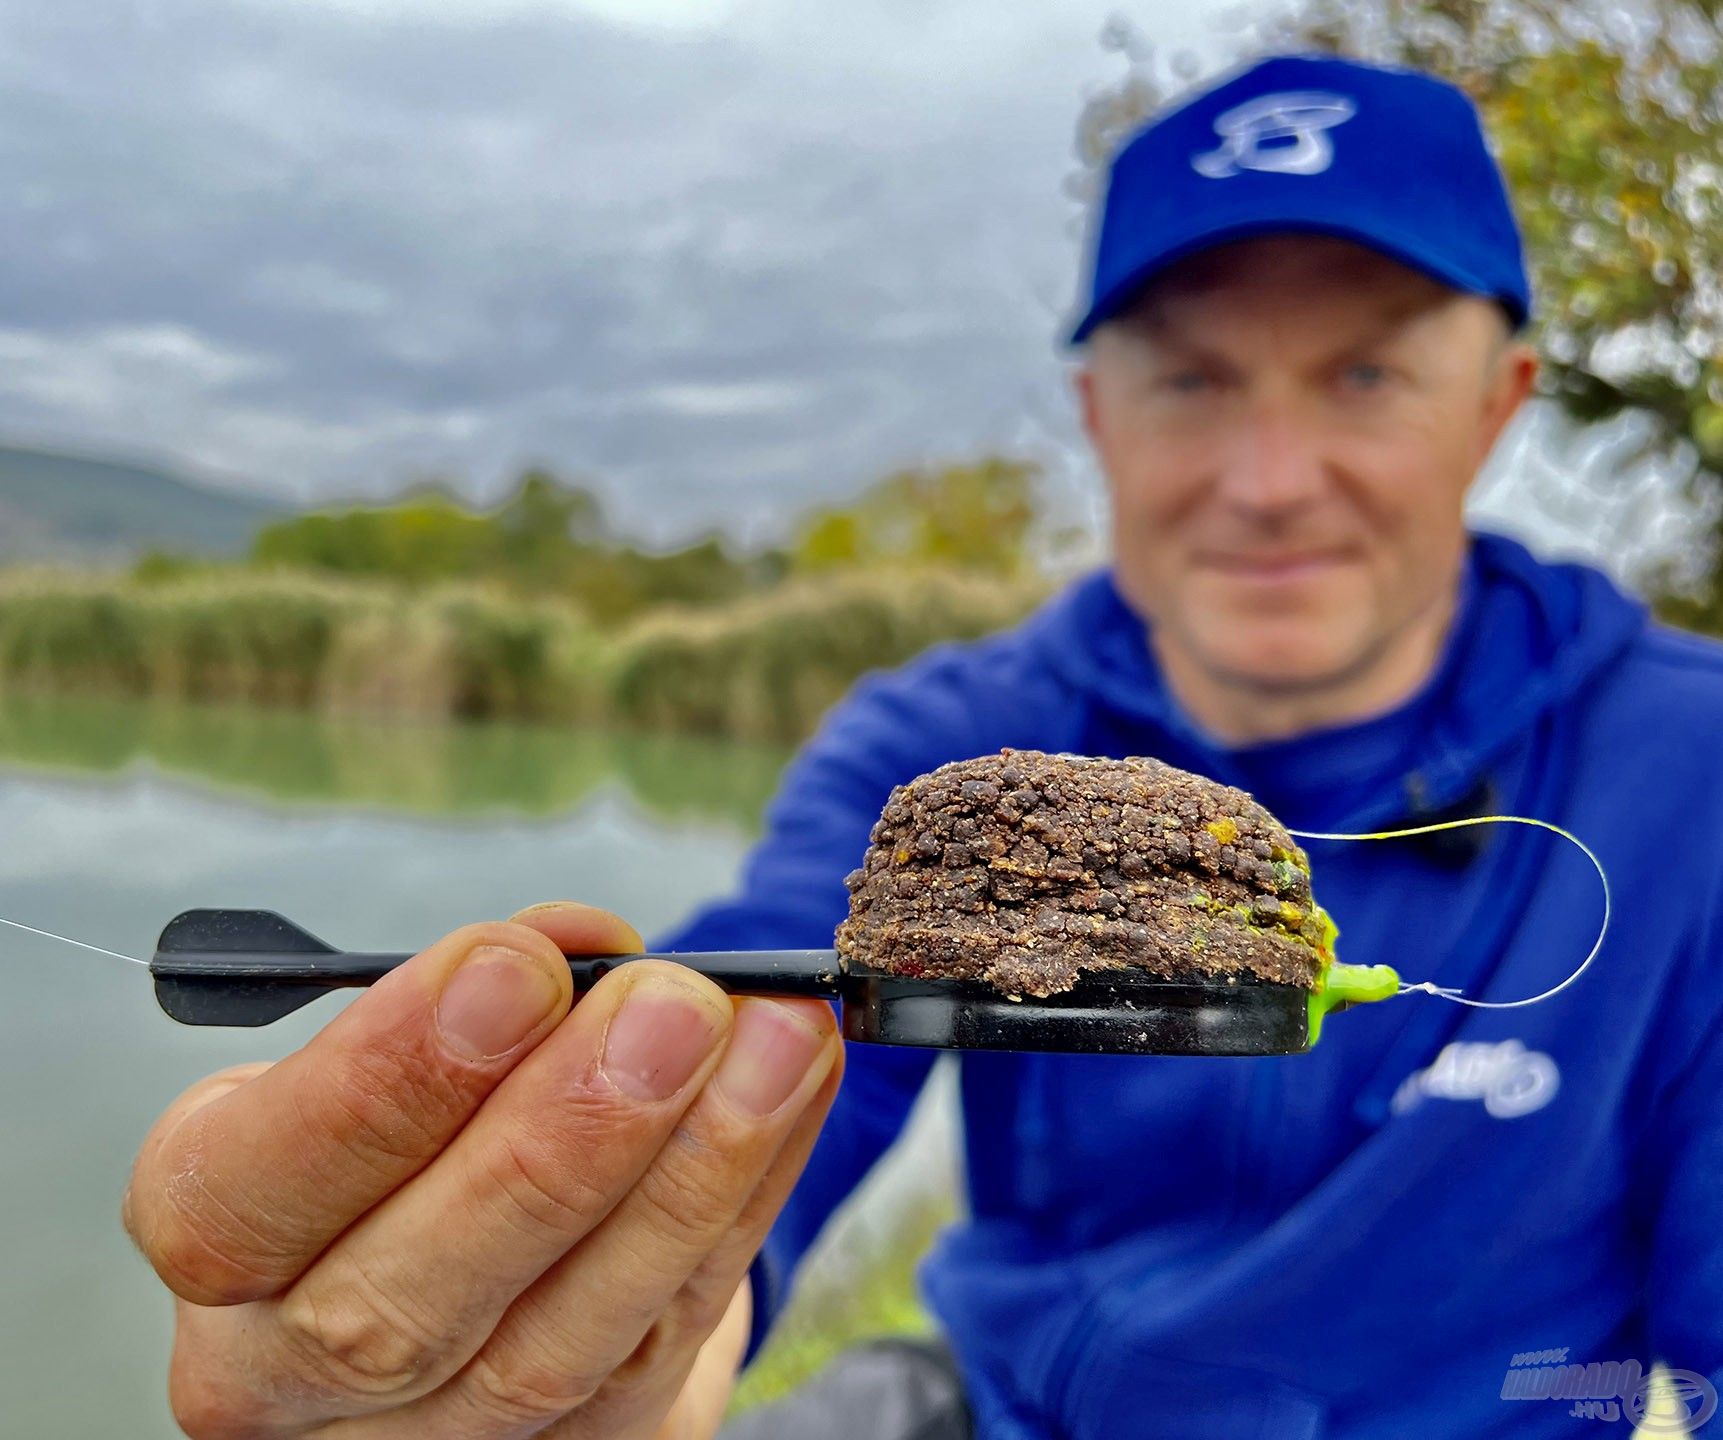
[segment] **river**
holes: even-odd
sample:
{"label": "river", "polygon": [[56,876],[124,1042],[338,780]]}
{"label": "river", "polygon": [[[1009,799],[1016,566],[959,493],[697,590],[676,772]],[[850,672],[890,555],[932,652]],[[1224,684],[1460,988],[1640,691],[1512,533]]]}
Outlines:
{"label": "river", "polygon": [[[382,726],[281,713],[12,698],[0,711],[0,916],[146,958],[163,924],[181,909],[203,906],[272,907],[339,947],[414,950],[456,926],[550,898],[575,897],[616,910],[650,936],[733,882],[785,757],[780,750],[704,741],[480,725]],[[180,1027],[159,1012],[143,969],[10,930],[0,930],[0,1142],[0,1201],[7,1283],[0,1291],[0,1430],[10,1436],[144,1440],[177,1436],[165,1400],[172,1303],[119,1226],[118,1203],[137,1145],[159,1111],[198,1076],[245,1059],[278,1057],[299,1046],[346,1001],[332,996],[277,1024],[255,1031]]]}

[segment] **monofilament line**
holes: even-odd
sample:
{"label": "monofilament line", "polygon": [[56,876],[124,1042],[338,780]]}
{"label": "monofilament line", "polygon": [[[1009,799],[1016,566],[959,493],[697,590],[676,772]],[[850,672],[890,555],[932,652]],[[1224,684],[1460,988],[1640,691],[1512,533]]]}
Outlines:
{"label": "monofilament line", "polygon": [[106,956],[142,966],[148,968],[149,962],[138,958],[120,953],[49,931],[0,917],[0,924]]}
{"label": "monofilament line", "polygon": [[1486,824],[1513,823],[1540,828],[1560,836],[1583,852],[1598,874],[1602,887],[1604,906],[1602,923],[1594,944],[1583,962],[1564,980],[1540,994],[1521,1000],[1491,1002],[1467,998],[1454,987],[1441,987],[1432,982],[1402,983],[1399,993],[1423,993],[1475,1008],[1506,1009],[1527,1006],[1549,999],[1575,982],[1587,970],[1602,948],[1611,921],[1612,899],[1608,876],[1600,860],[1590,847],[1569,831],[1553,823],[1530,817],[1499,815],[1448,820],[1400,830],[1359,834],[1289,831],[1295,838],[1306,840],[1360,841],[1393,839]]}

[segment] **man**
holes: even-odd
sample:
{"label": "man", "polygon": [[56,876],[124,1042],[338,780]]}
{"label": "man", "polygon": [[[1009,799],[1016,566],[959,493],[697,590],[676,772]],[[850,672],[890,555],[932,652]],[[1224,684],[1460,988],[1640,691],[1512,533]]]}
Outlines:
{"label": "man", "polygon": [[[736,1422],[738,1437],[1397,1437],[1572,1434],[1576,1404],[1638,1414],[1652,1361],[1684,1371],[1691,1420],[1707,1420],[1723,1370],[1721,858],[1723,651],[1658,627],[1601,576],[1463,529],[1464,491],[1534,381],[1518,235],[1472,108],[1456,90],[1419,75],[1295,56],[1265,61],[1160,118],[1117,157],[1099,230],[1077,393],[1112,496],[1115,559],[1009,634],[936,652],[858,687],[789,770],[739,892],[670,937],[677,948],[827,944],[868,830],[891,786],[947,760],[1004,747],[1159,757],[1245,787],[1296,828],[1365,832],[1446,815],[1515,812],[1570,826],[1609,867],[1617,906],[1608,944],[1582,981],[1532,1007],[1481,1010],[1414,995],[1347,1014],[1309,1055],[1255,1061],[969,1053],[960,1058],[970,1212],[923,1265],[924,1288],[951,1344],[858,1351],[788,1402]],[[712,1436],[739,1360],[759,1348],[807,1245],[897,1133],[933,1055],[835,1043],[822,1005],[725,998],[677,966],[627,966],[569,1009],[556,952],[637,944],[614,916],[556,905],[452,936],[363,995],[299,1056],[214,1077],[175,1102],[145,1143],[124,1205],[128,1227],[180,1299],[172,1389],[179,1421],[194,1435]],[[1587,954],[1602,914],[1591,869],[1547,836],[1518,827],[1369,845],[1312,844],[1319,895],[1340,923],[1342,953],[1501,1003],[1546,991]],[[1560,1352],[1562,1400],[1507,1399],[1554,1383],[1526,1352]]]}

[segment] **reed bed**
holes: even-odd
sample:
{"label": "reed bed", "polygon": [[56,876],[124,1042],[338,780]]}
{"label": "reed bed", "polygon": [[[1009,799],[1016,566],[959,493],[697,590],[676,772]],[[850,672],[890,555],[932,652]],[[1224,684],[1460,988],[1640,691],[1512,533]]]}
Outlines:
{"label": "reed bed", "polygon": [[615,631],[603,631],[567,602],[524,600],[498,590],[459,584],[420,589],[288,572],[244,571],[151,581],[121,576],[35,570],[0,575],[0,693],[126,695],[162,701],[259,705],[391,717],[574,721],[775,741],[800,740],[853,681],[868,670],[898,664],[937,641],[977,636],[1015,621],[1039,598],[1034,586],[924,571],[842,575],[789,583],[756,596],[708,608],[657,611]]}
{"label": "reed bed", "polygon": [[613,719],[644,728],[672,728],[760,740],[793,741],[808,734],[825,711],[866,671],[899,664],[940,641],[974,638],[1010,624],[1027,612],[1040,592],[1028,585],[941,572],[860,573],[833,579],[792,581],[760,596],[706,611],[662,612],[638,622],[621,638],[608,687],[608,702]]}

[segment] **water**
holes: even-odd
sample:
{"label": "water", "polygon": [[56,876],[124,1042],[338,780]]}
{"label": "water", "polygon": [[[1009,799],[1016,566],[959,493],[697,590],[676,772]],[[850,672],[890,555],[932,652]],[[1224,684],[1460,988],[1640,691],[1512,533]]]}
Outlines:
{"label": "water", "polygon": [[[714,743],[479,726],[380,727],[297,716],[86,702],[10,701],[0,713],[0,914],[146,958],[162,925],[184,907],[272,907],[344,948],[416,949],[456,926],[550,898],[578,898],[621,912],[649,936],[732,883],[784,757],[774,750]],[[0,1290],[0,1434],[64,1440],[177,1437],[165,1399],[172,1301],[120,1229],[117,1206],[138,1144],[158,1113],[196,1077],[242,1060],[278,1057],[299,1046],[347,1001],[333,996],[259,1031],[181,1028],[159,1012],[144,970],[16,932],[0,930],[0,1210],[6,1283]]]}

